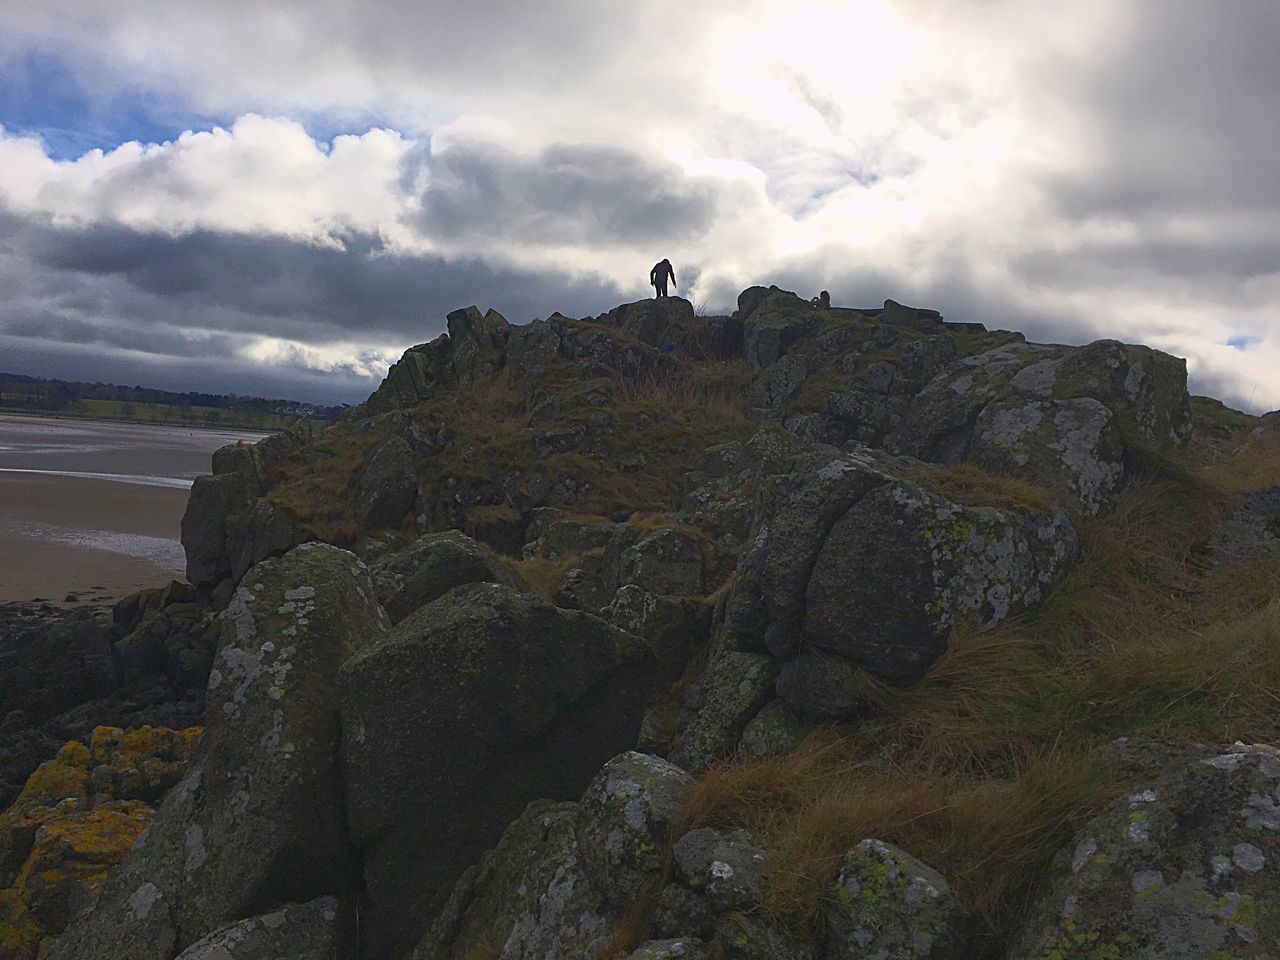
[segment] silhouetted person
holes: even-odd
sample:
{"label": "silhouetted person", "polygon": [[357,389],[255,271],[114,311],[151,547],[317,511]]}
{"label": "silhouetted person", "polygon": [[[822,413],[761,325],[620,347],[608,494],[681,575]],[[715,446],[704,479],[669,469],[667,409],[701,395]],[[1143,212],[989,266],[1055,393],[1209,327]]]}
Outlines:
{"label": "silhouetted person", "polygon": [[678,286],[670,260],[664,258],[651,269],[650,280],[656,291],[656,297],[668,297],[667,286],[668,277],[673,286]]}
{"label": "silhouetted person", "polygon": [[830,294],[824,290],[817,296],[811,299],[811,304],[824,309],[829,309],[831,304],[830,298]]}

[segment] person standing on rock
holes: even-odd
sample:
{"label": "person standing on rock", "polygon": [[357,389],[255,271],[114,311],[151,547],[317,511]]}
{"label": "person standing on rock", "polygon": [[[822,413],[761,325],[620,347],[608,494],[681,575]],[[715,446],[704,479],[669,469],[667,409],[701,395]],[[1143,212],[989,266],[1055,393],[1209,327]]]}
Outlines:
{"label": "person standing on rock", "polygon": [[651,269],[650,276],[650,282],[655,288],[657,298],[668,296],[667,287],[668,277],[673,286],[677,286],[674,270],[669,260],[664,258]]}

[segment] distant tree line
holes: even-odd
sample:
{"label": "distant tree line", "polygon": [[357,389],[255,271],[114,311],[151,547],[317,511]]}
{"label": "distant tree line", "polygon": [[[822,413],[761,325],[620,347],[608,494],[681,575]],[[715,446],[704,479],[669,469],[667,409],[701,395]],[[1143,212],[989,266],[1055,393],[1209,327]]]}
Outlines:
{"label": "distant tree line", "polygon": [[0,373],[0,407],[29,409],[54,412],[64,410],[81,400],[102,400],[133,404],[158,404],[182,407],[223,410],[240,415],[278,415],[335,421],[345,407],[312,404],[299,401],[192,392],[175,392],[137,386],[66,381],[13,374]]}

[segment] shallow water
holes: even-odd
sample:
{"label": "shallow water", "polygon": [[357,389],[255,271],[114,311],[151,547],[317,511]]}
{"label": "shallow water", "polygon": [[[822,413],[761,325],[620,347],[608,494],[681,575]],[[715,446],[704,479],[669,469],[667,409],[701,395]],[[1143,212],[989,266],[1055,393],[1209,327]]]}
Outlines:
{"label": "shallow water", "polygon": [[261,439],[262,433],[35,417],[0,415],[0,602],[40,597],[60,601],[71,592],[83,600],[115,597],[182,577],[184,558],[178,535],[192,479],[209,471],[212,451],[228,443]]}

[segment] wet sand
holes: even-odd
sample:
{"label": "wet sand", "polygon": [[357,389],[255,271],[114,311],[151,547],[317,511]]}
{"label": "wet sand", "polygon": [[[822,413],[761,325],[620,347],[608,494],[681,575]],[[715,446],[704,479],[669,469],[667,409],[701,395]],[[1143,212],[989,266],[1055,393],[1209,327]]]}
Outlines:
{"label": "wet sand", "polygon": [[141,425],[0,415],[0,602],[25,601],[40,597],[63,604],[68,594],[75,594],[79,603],[114,599],[142,588],[162,585],[171,579],[184,579],[184,556],[178,538],[192,478],[209,470],[212,451],[236,439],[257,440],[262,434]]}

